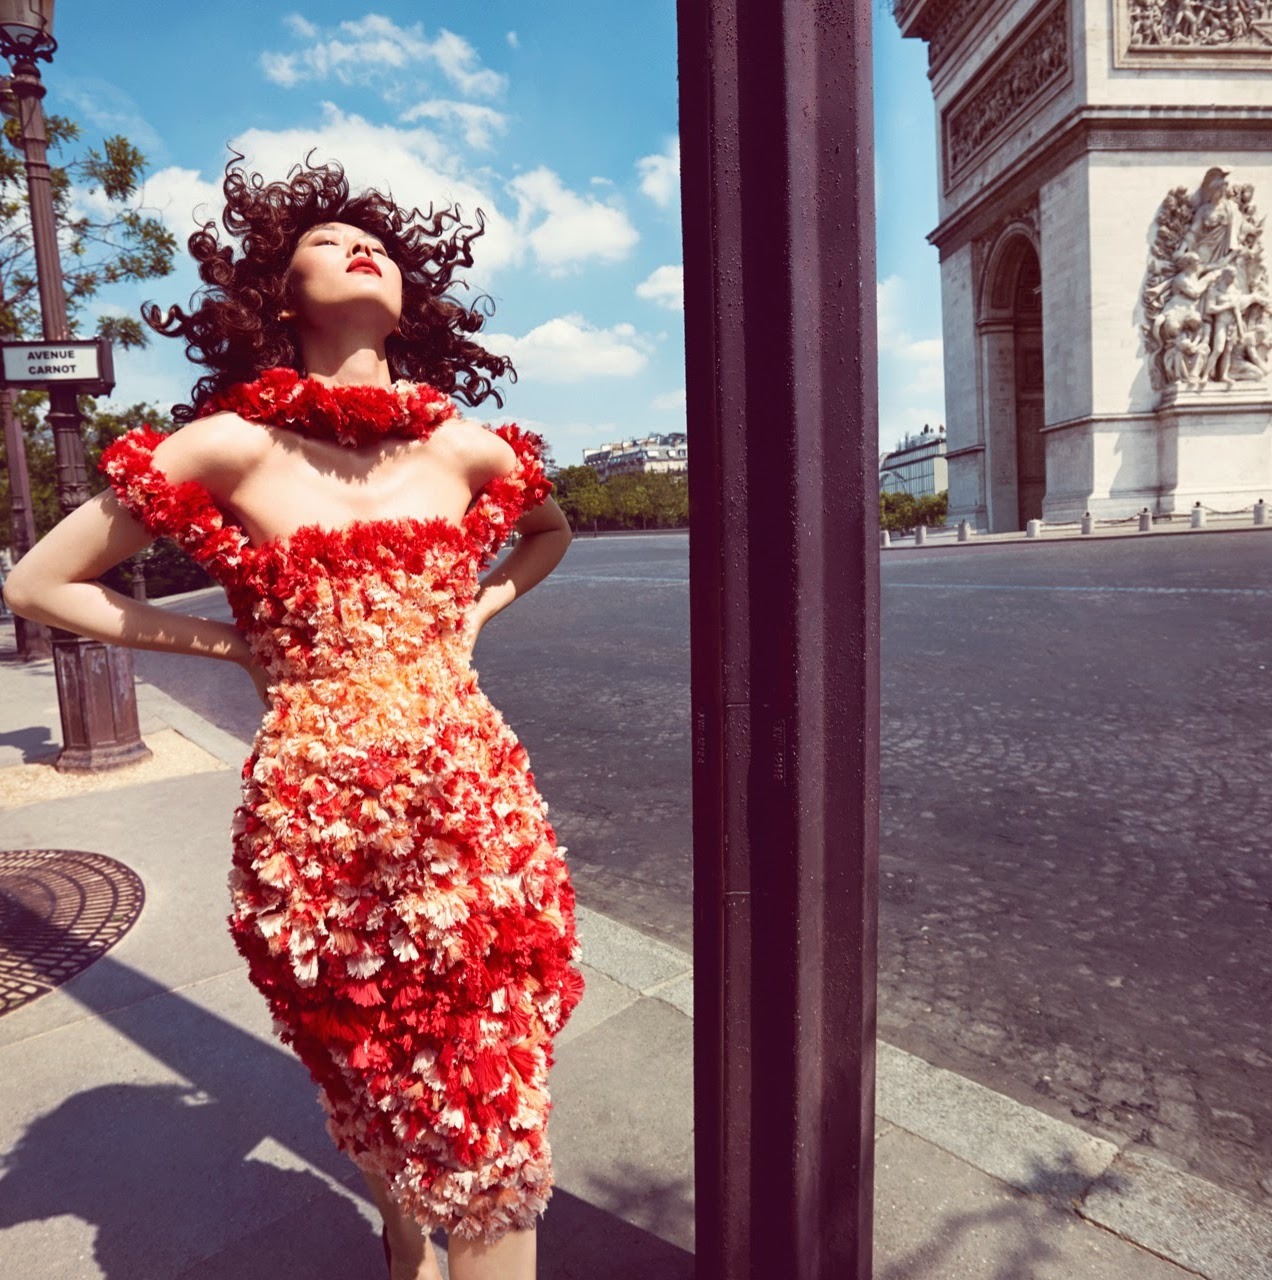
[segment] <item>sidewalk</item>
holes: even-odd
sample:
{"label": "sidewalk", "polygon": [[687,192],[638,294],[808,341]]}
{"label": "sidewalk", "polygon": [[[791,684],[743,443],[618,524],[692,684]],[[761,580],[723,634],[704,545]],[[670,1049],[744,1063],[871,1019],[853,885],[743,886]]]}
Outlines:
{"label": "sidewalk", "polygon": [[[24,1280],[341,1280],[384,1275],[377,1219],[358,1178],[327,1138],[306,1072],[273,1038],[262,1000],[249,986],[224,926],[229,823],[246,746],[150,686],[138,686],[143,730],[156,758],[130,771],[67,783],[51,770],[23,764],[56,750],[58,724],[51,663],[20,665],[13,658],[11,623],[0,628],[0,843],[4,850],[73,849],[116,858],[139,877],[145,900],[134,925],[108,952],[66,983],[0,1017],[0,1272]],[[1214,1280],[1272,1279],[1272,1217],[1267,1208],[1080,1130],[883,1043],[879,1047],[876,1280],[1156,1280],[1199,1275]],[[551,1129],[559,1185],[540,1231],[540,1274],[547,1280],[693,1276],[691,958],[582,905],[579,917],[588,992],[557,1044]],[[38,913],[41,886],[16,880],[0,855],[0,907],[16,898]],[[0,980],[12,984],[12,967],[0,954]]]}

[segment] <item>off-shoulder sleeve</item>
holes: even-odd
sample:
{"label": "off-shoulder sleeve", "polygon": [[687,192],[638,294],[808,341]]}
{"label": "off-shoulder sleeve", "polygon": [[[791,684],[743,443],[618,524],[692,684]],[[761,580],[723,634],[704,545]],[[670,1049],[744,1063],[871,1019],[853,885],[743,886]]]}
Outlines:
{"label": "off-shoulder sleeve", "polygon": [[552,483],[548,480],[542,459],[544,443],[541,436],[511,424],[488,428],[514,448],[515,460],[512,471],[486,482],[464,520],[469,533],[489,556],[498,551],[517,522],[525,512],[541,505],[552,491]]}
{"label": "off-shoulder sleeve", "polygon": [[169,537],[220,582],[234,578],[251,552],[246,532],[229,523],[207,489],[196,481],[171,482],[154,461],[153,452],[166,436],[145,426],[133,429],[113,442],[102,454],[100,467],[123,505],[155,537]]}

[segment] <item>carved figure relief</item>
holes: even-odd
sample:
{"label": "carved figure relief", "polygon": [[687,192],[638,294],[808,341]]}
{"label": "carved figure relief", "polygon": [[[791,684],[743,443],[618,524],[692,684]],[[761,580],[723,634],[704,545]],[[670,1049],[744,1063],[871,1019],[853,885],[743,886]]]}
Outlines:
{"label": "carved figure relief", "polygon": [[1272,50],[1272,0],[1129,0],[1129,49],[1136,51],[1159,49],[1214,49],[1218,48]]}
{"label": "carved figure relief", "polygon": [[1024,38],[988,66],[971,92],[951,106],[944,115],[945,152],[947,182],[979,153],[1020,121],[1022,114],[1054,86],[1068,78],[1070,49],[1067,13],[1064,4],[1056,4]]}
{"label": "carved figure relief", "polygon": [[1144,335],[1153,386],[1159,390],[1186,388],[1202,390],[1266,382],[1272,362],[1272,291],[1264,258],[1263,220],[1256,215],[1252,184],[1229,182],[1230,170],[1217,166],[1208,170],[1194,195],[1182,186],[1170,191],[1158,212],[1155,238],[1143,293]]}

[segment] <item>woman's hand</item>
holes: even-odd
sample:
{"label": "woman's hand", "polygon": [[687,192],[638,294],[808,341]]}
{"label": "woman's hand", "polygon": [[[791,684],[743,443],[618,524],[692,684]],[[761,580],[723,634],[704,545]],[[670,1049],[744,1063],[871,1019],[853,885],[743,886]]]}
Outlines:
{"label": "woman's hand", "polygon": [[261,664],[249,656],[241,664],[252,680],[263,704],[268,708],[271,704],[269,693],[270,676]]}
{"label": "woman's hand", "polygon": [[469,609],[464,619],[460,632],[466,656],[471,659],[478,636],[486,618],[475,603]]}

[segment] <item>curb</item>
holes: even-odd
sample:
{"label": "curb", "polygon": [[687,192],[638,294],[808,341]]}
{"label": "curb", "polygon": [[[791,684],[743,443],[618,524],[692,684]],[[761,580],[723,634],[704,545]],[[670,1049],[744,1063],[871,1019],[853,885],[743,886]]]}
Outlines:
{"label": "curb", "polygon": [[[938,1147],[998,1181],[1044,1201],[1209,1280],[1272,1280],[1272,1209],[1129,1148],[1115,1144],[879,1040],[877,1047],[877,1117]],[[662,1000],[693,1020],[693,956],[615,919],[580,905],[575,913],[586,965],[642,997]],[[157,688],[138,681],[138,708],[236,769],[251,745],[219,728]]]}
{"label": "curb", "polygon": [[885,548],[880,548],[880,554],[900,552],[925,552],[1022,545],[1033,547],[1065,545],[1084,545],[1089,543],[1132,539],[1143,540],[1184,535],[1253,534],[1272,531],[1272,524],[1257,526],[1252,523],[1238,524],[1213,523],[1194,530],[1185,522],[1174,528],[1156,527],[1144,532],[1134,529],[1098,531],[1085,535],[1075,531],[1043,530],[1041,536],[1031,538],[1024,532],[993,534],[975,534],[968,541],[960,542],[954,537],[942,537],[919,546],[910,541],[896,542]]}

